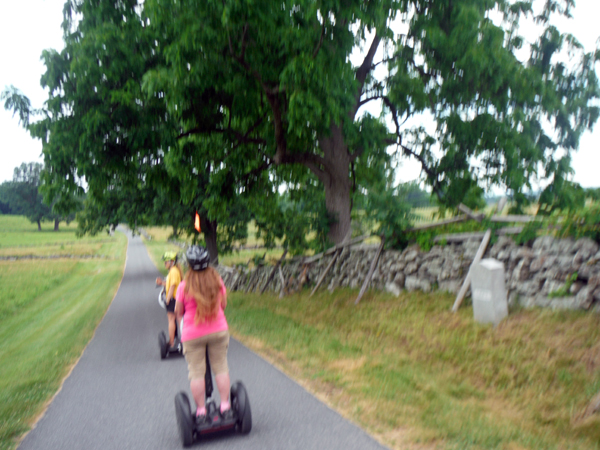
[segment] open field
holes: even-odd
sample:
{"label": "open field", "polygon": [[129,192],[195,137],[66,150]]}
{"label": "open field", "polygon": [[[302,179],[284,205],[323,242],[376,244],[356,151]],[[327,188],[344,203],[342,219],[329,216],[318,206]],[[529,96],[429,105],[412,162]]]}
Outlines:
{"label": "open field", "polygon": [[[68,227],[61,223],[61,231],[55,233],[49,225],[39,232],[36,225],[21,217],[0,216],[0,256],[62,256],[53,260],[25,259],[0,261],[0,281],[3,287],[3,294],[0,300],[0,340],[4,343],[0,348],[0,450],[13,449],[21,435],[27,431],[59,388],[63,380],[79,357],[92,336],[117,290],[123,273],[127,240],[123,233],[116,233],[114,237],[103,235],[91,238],[76,239],[74,224]],[[81,259],[83,255],[103,257]]]}
{"label": "open field", "polygon": [[[471,305],[466,303],[457,314],[449,312],[455,297],[441,293],[403,293],[398,299],[387,293],[368,291],[358,306],[353,305],[357,290],[341,289],[331,293],[323,288],[309,300],[310,288],[280,300],[277,296],[230,292],[227,315],[234,336],[270,361],[345,416],[367,430],[385,444],[398,450],[471,449],[523,450],[528,449],[600,449],[600,419],[597,415],[581,423],[575,419],[600,388],[600,315],[587,313],[516,309],[496,328],[474,324]],[[152,243],[158,249],[161,243],[155,239]]]}
{"label": "open field", "polygon": [[[22,247],[35,247],[43,245],[63,245],[67,243],[73,243],[76,239],[75,232],[77,228],[77,223],[71,222],[68,226],[65,222],[60,222],[59,231],[53,232],[53,223],[47,222],[43,223],[41,232],[37,230],[37,225],[30,222],[25,218],[20,216],[0,215],[0,249]],[[106,233],[92,238],[87,238],[87,240],[94,241],[106,238]]]}

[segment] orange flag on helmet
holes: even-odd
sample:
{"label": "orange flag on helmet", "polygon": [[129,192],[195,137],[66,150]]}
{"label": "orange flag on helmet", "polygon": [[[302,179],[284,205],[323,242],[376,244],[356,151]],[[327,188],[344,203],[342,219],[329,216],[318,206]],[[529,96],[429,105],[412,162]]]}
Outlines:
{"label": "orange flag on helmet", "polygon": [[200,218],[198,213],[196,211],[195,218],[195,225],[194,225],[196,230],[200,233],[201,231]]}

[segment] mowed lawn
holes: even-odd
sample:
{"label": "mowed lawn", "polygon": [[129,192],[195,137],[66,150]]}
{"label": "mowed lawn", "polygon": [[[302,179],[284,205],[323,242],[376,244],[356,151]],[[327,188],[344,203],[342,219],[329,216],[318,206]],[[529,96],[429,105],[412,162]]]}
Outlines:
{"label": "mowed lawn", "polygon": [[[36,226],[22,217],[0,216],[0,269],[0,282],[2,289],[0,300],[0,382],[0,450],[12,449],[43,411],[86,346],[115,295],[123,273],[127,243],[126,235],[117,232],[112,238],[106,234],[79,239],[75,235],[75,225],[60,224],[60,231],[54,233],[52,224],[44,224],[40,233]],[[11,261],[5,258],[19,257]]]}

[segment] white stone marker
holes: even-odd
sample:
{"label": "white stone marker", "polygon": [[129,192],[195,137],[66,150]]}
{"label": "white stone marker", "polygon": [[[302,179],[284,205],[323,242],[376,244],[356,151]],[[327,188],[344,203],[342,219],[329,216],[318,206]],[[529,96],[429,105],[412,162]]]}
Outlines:
{"label": "white stone marker", "polygon": [[500,321],[508,315],[507,295],[505,285],[504,267],[503,263],[494,259],[484,259],[472,266],[471,286],[472,300],[475,320],[480,323],[492,323],[497,326]]}

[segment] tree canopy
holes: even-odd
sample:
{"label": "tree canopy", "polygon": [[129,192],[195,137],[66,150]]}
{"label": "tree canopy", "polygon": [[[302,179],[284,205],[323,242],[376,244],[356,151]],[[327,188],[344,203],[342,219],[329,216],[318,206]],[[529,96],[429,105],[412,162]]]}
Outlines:
{"label": "tree canopy", "polygon": [[51,220],[55,221],[55,230],[59,229],[57,223],[59,216],[53,212],[52,207],[44,203],[42,194],[39,191],[41,174],[43,169],[43,165],[39,163],[33,162],[31,163],[23,163],[14,169],[13,180],[0,184],[0,200],[7,206],[7,210],[12,214],[22,215],[26,217],[33,223],[38,224],[38,230],[41,230],[41,222]]}
{"label": "tree canopy", "polygon": [[[148,0],[143,4],[149,23],[164,38],[156,43],[158,52],[165,56],[165,64],[145,75],[147,92],[163,92],[169,109],[181,123],[181,139],[200,135],[205,142],[221,141],[225,159],[240,155],[240,146],[253,149],[243,168],[247,173],[262,167],[301,166],[312,172],[324,187],[327,210],[334,216],[330,237],[339,242],[349,228],[352,189],[365,183],[364,171],[388,159],[390,151],[400,158],[413,158],[420,162],[424,179],[445,206],[453,206],[490,186],[504,186],[519,204],[527,200],[524,194],[534,179],[549,179],[551,192],[570,173],[569,153],[577,149],[580,135],[598,120],[598,83],[594,67],[598,54],[585,54],[574,36],[561,34],[551,23],[552,15],[569,15],[573,0],[518,1],[490,0],[427,1],[423,0],[350,2],[299,0],[277,2],[263,1]],[[534,20],[542,29],[539,39],[530,45],[528,59],[516,56],[527,44],[519,32],[520,20]],[[378,100],[384,105],[382,118],[361,113],[361,108]],[[421,115],[431,117],[436,129],[408,125],[411,118]],[[567,50],[574,64],[566,64],[560,57]],[[355,65],[353,56],[362,49],[362,60]]]}
{"label": "tree canopy", "polygon": [[[185,208],[202,210],[209,231],[233,216],[229,212],[246,210],[230,228],[234,230],[255,213],[267,234],[280,235],[301,212],[310,220],[302,222],[326,231],[328,240],[338,243],[349,233],[352,207],[371,191],[379,193],[361,204],[372,205],[383,218],[382,205],[389,204],[382,189],[394,191],[394,165],[409,157],[419,162],[422,176],[443,206],[452,207],[463,201],[475,203],[487,188],[495,185],[508,190],[518,205],[526,201],[525,191],[538,179],[550,182],[544,198],[550,203],[569,184],[570,154],[577,149],[581,134],[597,122],[599,90],[595,68],[600,52],[586,54],[573,35],[563,34],[552,23],[552,16],[569,15],[575,0],[381,0],[340,2],[328,0],[160,0],[99,2],[90,0],[68,0],[65,5],[64,51],[43,53],[47,70],[41,82],[51,91],[39,122],[29,121],[27,100],[5,89],[5,106],[18,111],[21,121],[43,142],[50,195],[78,190],[83,177],[89,185],[90,197],[105,206],[102,199],[142,191],[147,201],[176,196]],[[525,19],[535,22],[541,30],[535,42],[527,43],[519,26]],[[284,185],[290,193],[289,200],[300,201],[292,208],[278,197],[278,187]],[[433,127],[419,125],[421,117],[429,118]],[[406,221],[396,214],[390,221],[401,225]],[[319,185],[322,193],[305,202]],[[149,212],[149,202],[139,208]]]}

